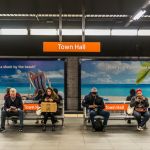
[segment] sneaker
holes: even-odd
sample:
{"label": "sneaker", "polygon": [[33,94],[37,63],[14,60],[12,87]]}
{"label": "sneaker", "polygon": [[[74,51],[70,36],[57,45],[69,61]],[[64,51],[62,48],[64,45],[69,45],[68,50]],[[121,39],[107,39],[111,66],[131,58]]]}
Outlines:
{"label": "sneaker", "polygon": [[4,128],[0,128],[0,132],[3,132],[1,133],[6,132],[6,129]]}
{"label": "sneaker", "polygon": [[23,132],[23,128],[19,128],[18,132],[19,130],[19,132]]}
{"label": "sneaker", "polygon": [[141,126],[137,126],[137,130],[139,131],[143,131],[143,128]]}
{"label": "sneaker", "polygon": [[42,131],[46,131],[46,125],[43,125]]}

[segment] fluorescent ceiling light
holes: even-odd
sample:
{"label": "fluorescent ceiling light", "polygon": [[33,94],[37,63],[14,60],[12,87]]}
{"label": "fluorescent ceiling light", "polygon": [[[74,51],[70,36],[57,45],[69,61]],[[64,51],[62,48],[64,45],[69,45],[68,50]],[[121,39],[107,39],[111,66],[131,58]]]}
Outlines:
{"label": "fluorescent ceiling light", "polygon": [[111,35],[114,36],[137,36],[137,29],[112,29],[111,31]]}
{"label": "fluorescent ceiling light", "polygon": [[1,35],[28,35],[28,30],[26,29],[1,29],[0,32]]}
{"label": "fluorescent ceiling light", "polygon": [[85,35],[90,36],[110,36],[110,29],[85,29]]}
{"label": "fluorescent ceiling light", "polygon": [[62,35],[68,35],[72,36],[77,35],[82,35],[82,30],[80,29],[62,29]]}
{"label": "fluorescent ceiling light", "polygon": [[150,36],[150,29],[141,29],[139,30],[138,31],[138,36]]}
{"label": "fluorescent ceiling light", "polygon": [[133,15],[133,20],[137,20],[141,18],[146,12],[146,10],[140,10],[134,17]]}
{"label": "fluorescent ceiling light", "polygon": [[57,29],[30,29],[30,35],[58,35],[58,33]]}

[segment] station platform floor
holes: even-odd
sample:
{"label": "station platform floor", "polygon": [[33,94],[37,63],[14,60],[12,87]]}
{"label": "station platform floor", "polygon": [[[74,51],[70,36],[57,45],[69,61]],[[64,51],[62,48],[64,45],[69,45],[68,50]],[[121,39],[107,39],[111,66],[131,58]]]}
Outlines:
{"label": "station platform floor", "polygon": [[109,121],[109,125],[106,132],[92,132],[91,127],[86,127],[88,128],[83,127],[83,118],[79,116],[69,116],[65,118],[65,125],[63,128],[58,125],[55,132],[52,132],[50,126],[50,120],[48,123],[47,131],[42,133],[42,129],[41,125],[35,125],[33,121],[25,121],[24,124],[25,124],[24,131],[21,133],[17,131],[18,127],[17,125],[6,126],[7,131],[4,133],[0,133],[0,150],[57,150],[150,150],[150,124],[148,121],[147,126],[149,128],[142,131],[136,131],[136,123],[134,120],[131,125],[127,125],[127,121]]}

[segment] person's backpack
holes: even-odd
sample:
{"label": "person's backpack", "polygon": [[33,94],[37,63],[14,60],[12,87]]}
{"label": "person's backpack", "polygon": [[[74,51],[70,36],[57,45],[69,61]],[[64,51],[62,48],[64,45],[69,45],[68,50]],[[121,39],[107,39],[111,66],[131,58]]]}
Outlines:
{"label": "person's backpack", "polygon": [[102,120],[99,118],[98,118],[94,120],[94,127],[95,131],[102,131],[103,127]]}

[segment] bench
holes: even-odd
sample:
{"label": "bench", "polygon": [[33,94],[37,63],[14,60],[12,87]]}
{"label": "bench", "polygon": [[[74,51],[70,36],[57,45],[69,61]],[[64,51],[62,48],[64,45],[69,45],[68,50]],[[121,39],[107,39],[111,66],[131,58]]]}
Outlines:
{"label": "bench", "polygon": [[[129,101],[106,101],[105,104],[105,109],[103,109],[110,112],[110,115],[109,120],[126,120],[130,119],[135,120],[134,116],[130,115],[127,114],[127,110],[128,106],[130,103]],[[83,112],[84,110],[83,114],[84,126],[86,126],[87,125],[87,121],[91,120],[90,119],[89,113],[87,111],[86,107],[83,107]],[[98,115],[96,116],[95,117],[95,118],[99,118],[103,119],[103,117],[99,115]]]}
{"label": "bench", "polygon": [[[43,120],[43,116],[41,114],[40,116],[36,115],[36,111],[39,106],[38,101],[30,100],[24,100],[23,103],[24,116],[24,120],[38,120],[36,119],[41,120]],[[60,125],[64,126],[64,100],[62,100],[58,106],[58,113],[57,111],[55,117],[59,120],[61,120],[62,124]],[[6,119],[7,121],[8,126],[9,124],[9,120],[18,119],[18,117],[16,116],[10,116],[12,117],[7,117]]]}

